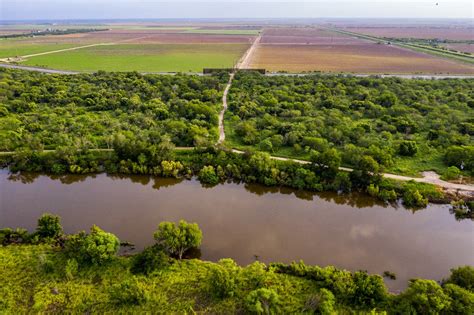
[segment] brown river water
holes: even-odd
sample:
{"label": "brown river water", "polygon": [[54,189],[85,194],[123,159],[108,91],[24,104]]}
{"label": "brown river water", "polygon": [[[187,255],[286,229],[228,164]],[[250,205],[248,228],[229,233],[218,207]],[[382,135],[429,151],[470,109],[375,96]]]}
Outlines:
{"label": "brown river water", "polygon": [[0,227],[23,227],[33,231],[37,219],[44,211],[60,215],[66,233],[72,233],[87,229],[94,224],[117,235],[123,241],[128,241],[135,244],[137,249],[153,243],[153,232],[161,221],[177,221],[181,219],[198,223],[203,231],[202,259],[215,261],[228,256],[244,266],[257,258],[264,262],[289,262],[302,260],[306,263],[323,266],[332,265],[354,271],[361,270],[380,274],[387,270],[397,273],[397,280],[385,280],[392,292],[404,289],[409,279],[418,277],[439,280],[448,275],[450,268],[462,265],[474,265],[474,224],[471,220],[456,221],[454,215],[450,214],[448,205],[429,205],[427,209],[414,212],[399,206],[385,206],[364,195],[339,196],[333,193],[315,194],[308,192],[232,183],[223,184],[210,188],[203,187],[197,180],[181,180],[154,178],[143,176],[114,177],[103,174],[92,176],[82,176],[70,175],[56,178],[44,175],[28,174],[10,176],[4,169],[0,174]]}

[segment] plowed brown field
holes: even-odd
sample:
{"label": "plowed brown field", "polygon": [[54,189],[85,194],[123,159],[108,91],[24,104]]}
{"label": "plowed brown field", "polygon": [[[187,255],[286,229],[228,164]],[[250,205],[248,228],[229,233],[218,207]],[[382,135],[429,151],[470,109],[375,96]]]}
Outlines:
{"label": "plowed brown field", "polygon": [[273,28],[264,30],[260,44],[251,58],[251,68],[264,68],[271,71],[287,71],[292,72],[315,71],[373,73],[396,73],[405,74],[414,73],[437,74],[474,74],[474,67],[422,53],[389,45],[380,44],[370,41],[332,32],[326,29],[308,28]]}

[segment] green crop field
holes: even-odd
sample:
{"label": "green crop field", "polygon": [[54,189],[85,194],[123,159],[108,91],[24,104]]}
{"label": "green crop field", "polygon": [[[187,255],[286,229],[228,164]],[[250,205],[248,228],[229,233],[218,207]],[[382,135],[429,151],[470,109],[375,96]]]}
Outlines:
{"label": "green crop field", "polygon": [[110,71],[168,72],[197,72],[206,67],[216,68],[225,67],[231,67],[242,55],[249,46],[245,44],[162,44],[134,45],[128,44],[126,45],[115,45],[91,47],[77,50],[40,56],[30,58],[22,63],[25,65],[36,66],[65,70],[86,71],[84,72],[101,70]]}
{"label": "green crop field", "polygon": [[25,43],[18,40],[0,40],[0,58],[14,57],[51,51],[69,48],[74,47],[79,45],[76,44],[61,44],[49,43],[45,44]]}

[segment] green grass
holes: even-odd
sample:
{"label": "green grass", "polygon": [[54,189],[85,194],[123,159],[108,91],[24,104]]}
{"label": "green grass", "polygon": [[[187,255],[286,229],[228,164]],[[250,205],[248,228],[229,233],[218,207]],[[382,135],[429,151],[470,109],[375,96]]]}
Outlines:
{"label": "green grass", "polygon": [[[151,312],[184,314],[197,312],[219,314],[241,312],[246,295],[253,289],[249,284],[257,266],[240,269],[245,286],[237,290],[236,295],[225,299],[218,299],[213,296],[210,287],[210,272],[218,266],[214,263],[197,260],[176,261],[169,267],[157,271],[146,277],[132,275],[129,269],[131,258],[119,257],[112,262],[102,267],[82,267],[68,278],[65,271],[66,260],[58,251],[46,245],[12,245],[0,247],[0,314],[47,313],[111,313],[138,314]],[[308,297],[318,292],[314,281],[262,270],[263,285],[278,292],[282,301],[281,309],[283,313],[295,313],[303,308]],[[133,279],[147,295],[146,302],[140,305],[129,303],[117,304],[112,301],[110,291],[116,285]]]}
{"label": "green grass", "polygon": [[227,35],[258,35],[260,32],[260,30],[249,30],[229,29],[210,29],[212,30],[206,29],[191,29],[186,31],[185,32],[185,33],[206,34]]}
{"label": "green grass", "polygon": [[27,43],[23,43],[18,40],[0,40],[0,58],[14,57],[45,52],[63,49],[75,47],[81,45],[73,44],[57,44],[53,43],[43,44]]}
{"label": "green grass", "polygon": [[212,68],[221,68],[232,67],[249,46],[245,44],[166,44],[156,45],[152,44],[142,45],[127,44],[123,45],[97,46],[78,50],[33,57],[27,60],[22,64],[65,70],[71,70],[88,72],[100,70],[113,71],[165,72],[198,72],[207,67]]}

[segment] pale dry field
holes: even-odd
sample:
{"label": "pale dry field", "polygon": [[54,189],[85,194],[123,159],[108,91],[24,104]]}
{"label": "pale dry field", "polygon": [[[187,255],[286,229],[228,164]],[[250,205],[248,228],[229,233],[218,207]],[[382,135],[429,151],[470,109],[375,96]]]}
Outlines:
{"label": "pale dry field", "polygon": [[302,72],[307,71],[342,72],[377,74],[391,73],[402,74],[474,74],[474,67],[406,50],[374,44],[368,45],[324,46],[313,45],[303,46],[281,45],[259,45],[251,61],[251,68],[262,68],[272,71]]}
{"label": "pale dry field", "polygon": [[474,74],[474,66],[464,64],[422,53],[389,45],[380,44],[370,41],[329,31],[325,29],[309,28],[272,28],[264,31],[261,41],[251,59],[250,63],[252,68],[262,68],[272,71],[302,72],[307,71],[371,73],[428,74]]}
{"label": "pale dry field", "polygon": [[401,38],[435,39],[465,40],[474,40],[474,27],[446,27],[424,26],[414,27],[416,26],[404,27],[397,27],[376,26],[372,27],[347,27],[343,29],[353,32],[380,37]]}

